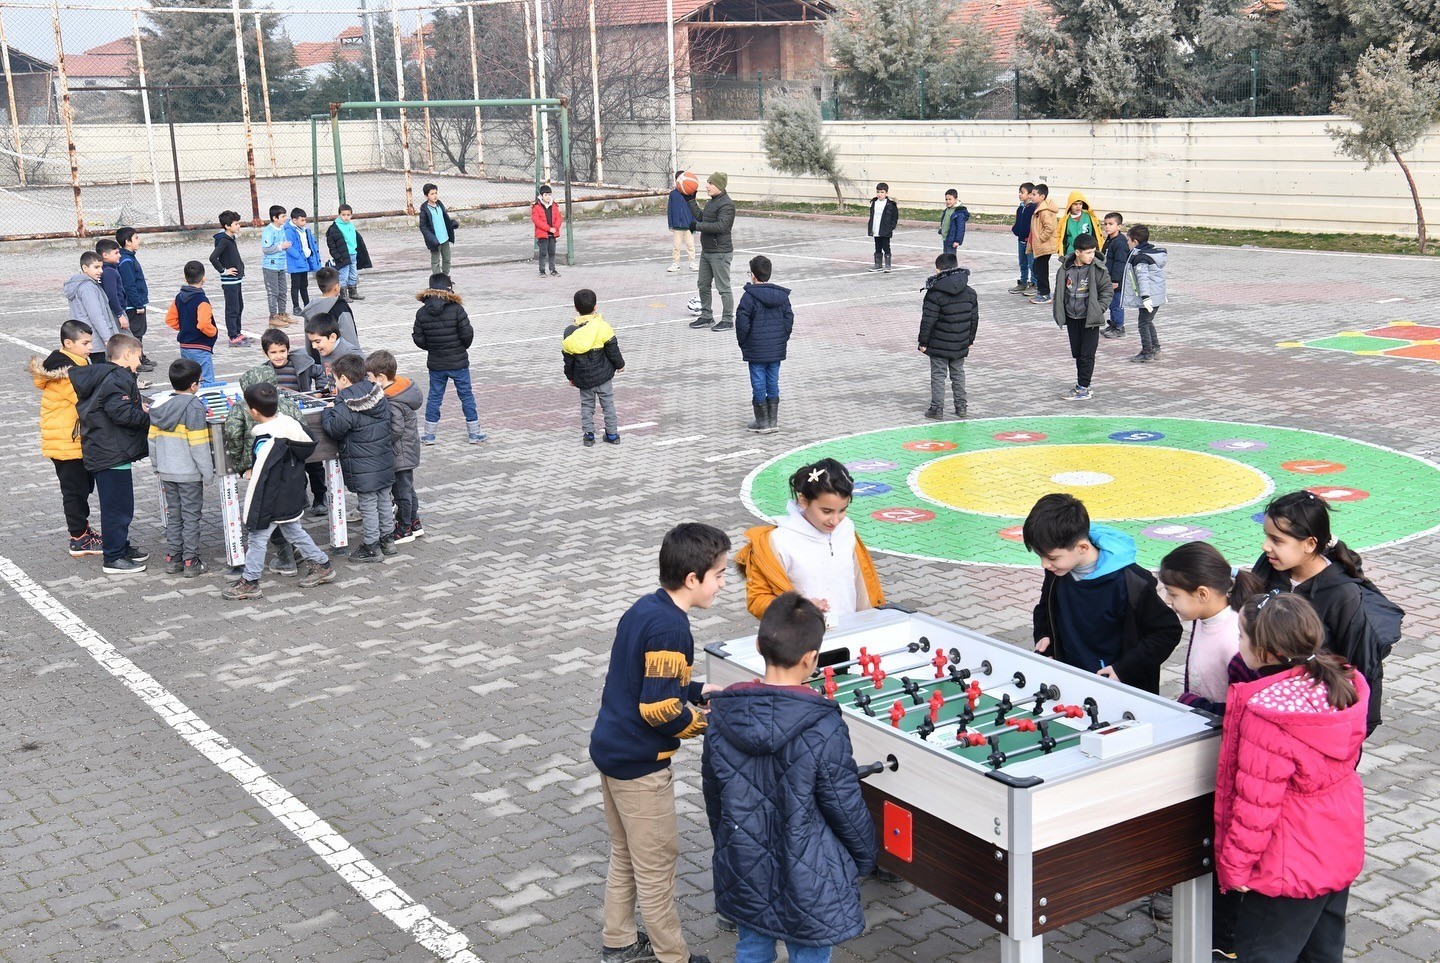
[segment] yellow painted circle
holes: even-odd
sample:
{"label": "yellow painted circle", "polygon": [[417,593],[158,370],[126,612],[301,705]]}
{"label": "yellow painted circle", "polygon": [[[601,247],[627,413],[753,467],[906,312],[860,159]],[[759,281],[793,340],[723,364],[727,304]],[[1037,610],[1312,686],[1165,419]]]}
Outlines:
{"label": "yellow painted circle", "polygon": [[927,463],[911,476],[915,492],[930,502],[960,511],[1007,518],[1024,518],[1040,495],[1063,491],[1083,500],[1093,520],[1152,519],[1187,517],[1230,510],[1257,501],[1270,493],[1273,487],[1267,475],[1237,461],[1203,452],[1128,444],[1012,446],[953,454]]}

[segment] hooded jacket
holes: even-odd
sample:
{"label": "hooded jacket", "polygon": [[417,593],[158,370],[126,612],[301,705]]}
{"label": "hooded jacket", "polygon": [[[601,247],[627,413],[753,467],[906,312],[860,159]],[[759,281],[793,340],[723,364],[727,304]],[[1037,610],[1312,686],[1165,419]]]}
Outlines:
{"label": "hooded jacket", "polygon": [[708,731],[702,757],[702,787],[714,845],[713,872],[716,909],[719,913],[766,936],[812,946],[834,946],[859,935],[865,927],[859,878],[873,871],[878,848],[875,827],[862,794],[851,742],[838,704],[808,690],[741,682],[711,696]]}
{"label": "hooded jacket", "polygon": [[[237,284],[244,278],[245,269],[236,238],[222,229],[213,236],[214,246],[209,257],[209,262],[219,275],[222,284]],[[236,268],[235,275],[226,275],[225,271],[230,268]]]}
{"label": "hooded jacket", "polygon": [[[867,236],[891,237],[898,223],[898,204],[893,198],[888,197],[882,202],[877,194],[869,203],[869,215],[867,221]],[[879,220],[879,230],[875,231],[875,208],[878,203],[884,203]]]}
{"label": "hooded jacket", "polygon": [[1036,257],[1049,256],[1057,253],[1057,217],[1060,211],[1052,199],[1046,197],[1035,206],[1027,242],[1027,251]]}
{"label": "hooded jacket", "polygon": [[1124,271],[1121,290],[1117,293],[1125,307],[1139,307],[1143,299],[1149,298],[1155,308],[1167,302],[1165,269],[1169,252],[1148,242],[1130,251]]}
{"label": "hooded jacket", "polygon": [[432,218],[437,215],[445,225],[448,236],[445,243],[452,243],[459,223],[451,218],[442,201],[431,204],[428,200],[420,206],[418,217],[418,226],[427,249],[435,252],[440,246]]}
{"label": "hooded jacket", "polygon": [[696,220],[695,231],[701,234],[701,253],[733,253],[732,231],[736,215],[736,209],[733,200],[723,191],[709,199],[702,210],[694,196],[688,198],[689,209]]}
{"label": "hooded jacket", "polygon": [[978,325],[978,300],[976,292],[968,285],[969,271],[963,268],[954,268],[933,276],[926,281],[918,339],[919,347],[924,348],[928,357],[950,360],[966,358],[976,336]]}
{"label": "hooded jacket", "polygon": [[84,465],[91,473],[130,464],[148,456],[147,434],[150,421],[142,406],[135,373],[108,361],[70,369],[70,381],[75,391]]}
{"label": "hooded jacket", "polygon": [[1020,241],[1026,241],[1029,237],[1036,208],[1035,203],[1027,202],[1017,205],[1016,214],[1012,225],[1011,232]]}
{"label": "hooded jacket", "polygon": [[379,385],[366,381],[348,386],[339,392],[333,405],[322,412],[321,420],[322,428],[336,443],[346,486],[357,493],[377,492],[391,487],[394,482],[395,464],[389,402]]}
{"label": "hooded jacket", "polygon": [[421,455],[421,444],[418,429],[418,412],[425,398],[416,384],[408,378],[398,377],[383,391],[389,403],[391,437],[395,471],[412,471],[419,466]]}
{"label": "hooded jacket", "polygon": [[149,455],[157,475],[161,481],[211,483],[215,474],[209,444],[211,435],[206,405],[195,393],[176,393],[150,411]]}
{"label": "hooded jacket", "polygon": [[[809,597],[823,597],[823,583],[837,584],[837,580],[852,579],[856,611],[884,605],[885,599],[871,556],[847,518],[831,537],[824,535],[806,521],[793,501],[778,525],[756,526],[746,531],[747,544],[735,554],[736,569],[746,582],[746,607],[755,618],[760,619],[775,597],[788,591],[798,591]],[[801,564],[794,572],[787,570],[785,556],[796,554],[798,545],[814,565]],[[775,534],[780,526],[788,530],[779,547],[775,543]],[[827,598],[835,611],[845,614],[834,598]],[[837,541],[843,550],[838,553],[834,551]]]}
{"label": "hooded jacket", "polygon": [[946,208],[942,215],[941,227],[936,231],[943,236],[942,244],[943,250],[948,253],[955,253],[955,245],[963,245],[967,229],[970,213],[966,206],[958,204],[952,208]]}
{"label": "hooded jacket", "polygon": [[[336,322],[340,330],[340,338],[357,348],[361,347],[352,308],[347,300],[340,296],[335,295],[315,298],[301,310],[301,317],[307,321],[321,313],[329,314]],[[316,356],[312,354],[312,360],[316,360]]]}
{"label": "hooded jacket", "polygon": [[1368,685],[1358,673],[1352,676],[1359,700],[1343,711],[1325,705],[1325,690],[1316,688],[1301,667],[1276,667],[1279,671],[1263,669],[1259,680],[1231,686],[1228,695],[1215,792],[1215,857],[1219,884],[1223,892],[1243,886],[1266,896],[1307,899],[1341,890],[1358,878],[1365,856],[1364,790],[1356,768],[1365,734]]}
{"label": "hooded jacket", "polygon": [[181,287],[166,313],[166,325],[177,331],[177,342],[180,348],[185,348],[212,351],[218,331],[214,322],[213,309],[203,288],[187,284]]}
{"label": "hooded jacket", "polygon": [[291,274],[305,274],[318,270],[322,264],[317,239],[312,229],[307,225],[303,230],[303,234],[310,247],[310,256],[306,258],[302,244],[302,230],[292,223],[287,223],[284,232],[284,239],[289,241],[291,246],[284,251],[287,272]]}
{"label": "hooded jacket", "polygon": [[1293,592],[1307,599],[1315,610],[1326,630],[1325,648],[1338,655],[1362,674],[1368,684],[1367,732],[1372,731],[1382,722],[1381,707],[1384,674],[1378,639],[1366,616],[1361,586],[1347,574],[1342,565],[1333,562],[1312,578],[1292,587],[1288,573],[1275,570],[1263,554],[1252,568],[1252,573],[1264,582],[1267,591]]}
{"label": "hooded jacket", "polygon": [[56,460],[76,460],[82,458],[82,454],[78,423],[77,398],[69,377],[70,368],[87,366],[90,359],[58,349],[42,360],[39,356],[32,356],[28,361],[33,383],[41,392],[39,424],[42,456]]}
{"label": "hooded jacket", "polygon": [[246,528],[252,531],[263,531],[273,524],[298,520],[307,508],[305,462],[315,452],[316,442],[300,422],[283,413],[270,420],[254,427],[253,472],[245,498],[243,517]]}
{"label": "hooded jacket", "polygon": [[[1108,321],[1109,304],[1116,293],[1101,260],[1097,255],[1089,265],[1082,266],[1088,273],[1088,291],[1086,295],[1086,328],[1103,327]],[[1072,253],[1063,258],[1056,270],[1053,289],[1052,311],[1057,326],[1064,328],[1067,318],[1068,271],[1072,267],[1078,265],[1077,256]]]}
{"label": "hooded jacket", "polygon": [[[351,255],[344,234],[337,225],[338,221],[332,222],[326,233],[327,248],[331,259],[338,268],[351,264]],[[355,233],[356,251],[354,257],[356,270],[371,269],[373,265],[362,234],[356,228]]]}
{"label": "hooded jacket", "polygon": [[[1123,229],[1113,237],[1100,239],[1103,244],[1101,252],[1108,274],[1113,284],[1121,284],[1123,280],[1127,261],[1131,253]],[[1115,296],[1121,297],[1118,291]]]}
{"label": "hooded jacket", "polygon": [[70,277],[63,285],[63,291],[69,305],[70,318],[86,323],[92,330],[95,351],[102,351],[109,338],[118,332],[117,315],[111,313],[105,293],[99,281],[82,272]]}
{"label": "hooded jacket", "polygon": [[1045,571],[1039,600],[1032,612],[1034,642],[1049,637],[1051,643],[1043,654],[1091,673],[1102,667],[1092,661],[1092,640],[1067,638],[1066,624],[1081,621],[1092,629],[1104,623],[1107,614],[1119,622],[1118,656],[1112,665],[1121,682],[1157,694],[1161,667],[1180,642],[1182,626],[1174,612],[1158,597],[1156,577],[1135,563],[1135,543],[1129,535],[1105,525],[1092,524],[1088,537],[1100,553],[1095,570],[1077,581],[1071,574],[1059,577]]}
{"label": "hooded jacket", "polygon": [[119,268],[124,298],[124,307],[128,309],[145,308],[148,304],[148,288],[143,269],[135,252],[122,248],[120,254]]}
{"label": "hooded jacket", "polygon": [[[254,447],[254,423],[245,404],[241,403],[232,406],[224,422],[223,431],[224,441],[232,472],[241,474],[252,468]],[[240,396],[252,385],[261,382],[277,383],[274,368],[269,362],[265,362],[243,373],[239,380]],[[277,413],[286,416],[303,425],[305,417],[293,399],[287,392],[280,392]],[[293,351],[291,356],[297,363],[304,355],[297,356]]]}
{"label": "hooded jacket", "polygon": [[1074,243],[1072,238],[1067,245],[1068,227],[1072,220],[1069,214],[1071,206],[1078,201],[1083,205],[1078,219],[1083,233],[1088,233],[1095,237],[1098,245],[1102,243],[1104,239],[1101,223],[1091,209],[1083,193],[1077,190],[1071,192],[1063,209],[1058,212],[1058,221],[1055,254],[1064,255],[1071,253],[1070,245]]}
{"label": "hooded jacket", "polygon": [[123,284],[118,265],[107,262],[102,262],[101,286],[106,298],[111,316],[118,319],[125,314],[125,301],[123,289]]}
{"label": "hooded jacket", "polygon": [[427,369],[434,371],[462,370],[469,368],[468,349],[473,341],[474,333],[461,297],[452,290],[426,289],[417,293],[416,299],[422,303],[416,314],[411,338],[416,346],[427,352]]}
{"label": "hooded jacket", "polygon": [[588,315],[579,316],[563,331],[562,352],[565,377],[578,389],[588,390],[609,382],[625,363],[618,344],[618,337],[598,311]]}
{"label": "hooded jacket", "polygon": [[769,282],[761,283],[747,283],[735,312],[735,332],[744,362],[765,364],[786,360],[788,341],[793,331],[794,315],[790,300],[790,289]]}
{"label": "hooded jacket", "polygon": [[543,239],[553,237],[558,237],[563,225],[563,212],[559,204],[552,200],[548,208],[537,199],[532,203],[531,216],[535,239]]}

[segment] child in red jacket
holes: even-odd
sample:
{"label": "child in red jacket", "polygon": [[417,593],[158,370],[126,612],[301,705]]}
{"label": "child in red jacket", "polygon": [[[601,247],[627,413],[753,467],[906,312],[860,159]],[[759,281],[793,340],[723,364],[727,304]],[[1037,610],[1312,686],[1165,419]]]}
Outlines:
{"label": "child in red jacket", "polygon": [[536,248],[536,254],[540,277],[546,276],[547,260],[550,277],[559,277],[555,265],[556,246],[563,222],[563,214],[561,208],[553,200],[553,193],[550,185],[543,185],[531,210]]}
{"label": "child in red jacket", "polygon": [[1234,684],[1229,690],[1215,796],[1215,848],[1220,889],[1243,893],[1236,915],[1233,947],[1216,947],[1250,963],[1341,962],[1344,950],[1346,905],[1350,886],[1362,868],[1365,846],[1364,791],[1356,768],[1366,729],[1368,687],[1362,674],[1322,648],[1326,632],[1312,606],[1298,595],[1273,593],[1252,598],[1241,612],[1241,656],[1261,677],[1254,682]]}

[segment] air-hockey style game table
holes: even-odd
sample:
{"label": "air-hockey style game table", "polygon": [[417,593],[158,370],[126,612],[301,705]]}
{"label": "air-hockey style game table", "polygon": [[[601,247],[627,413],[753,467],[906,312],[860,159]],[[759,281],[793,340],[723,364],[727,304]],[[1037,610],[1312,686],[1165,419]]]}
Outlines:
{"label": "air-hockey style game table", "polygon": [[[1005,963],[1039,963],[1046,932],[1169,886],[1174,887],[1173,959],[1182,963],[1210,961],[1213,799],[1220,730],[1215,717],[955,625],[896,607],[859,613],[827,632],[813,689],[840,704],[864,779],[863,792],[881,837],[880,865],[1000,931]],[[752,635],[705,647],[707,681],[724,686],[764,674]]]}

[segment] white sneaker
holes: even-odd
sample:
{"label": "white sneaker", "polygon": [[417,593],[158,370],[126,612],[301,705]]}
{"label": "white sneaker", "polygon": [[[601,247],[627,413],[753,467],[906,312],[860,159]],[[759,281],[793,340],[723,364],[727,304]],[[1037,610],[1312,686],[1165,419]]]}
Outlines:
{"label": "white sneaker", "polygon": [[667,267],[667,273],[678,273],[680,270],[680,264],[677,262],[672,264],[668,269]]}

